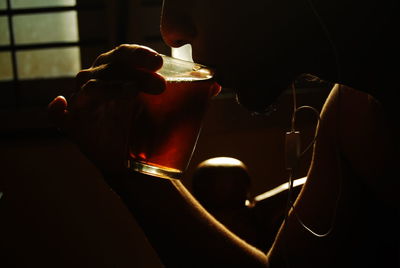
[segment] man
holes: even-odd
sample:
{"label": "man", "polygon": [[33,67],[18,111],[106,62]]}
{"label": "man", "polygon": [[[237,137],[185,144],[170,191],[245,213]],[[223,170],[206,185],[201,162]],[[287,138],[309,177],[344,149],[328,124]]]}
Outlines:
{"label": "man", "polygon": [[308,1],[254,1],[248,4],[242,1],[186,0],[164,0],[161,30],[165,43],[175,48],[187,43],[192,44],[194,61],[214,66],[217,70],[219,83],[236,91],[239,103],[251,110],[260,113],[267,111],[270,104],[301,74],[308,73],[337,84],[332,90],[322,110],[312,161],[305,184],[285,222],[281,227],[271,248],[265,253],[243,241],[208,214],[179,181],[164,180],[141,175],[125,169],[129,124],[136,89],[158,95],[165,87],[163,79],[154,72],[162,65],[161,57],[149,49],[135,45],[123,45],[98,57],[92,68],[80,72],[76,78],[79,86],[75,96],[68,102],[60,96],[49,105],[53,117],[103,173],[106,179],[131,210],[166,266],[185,267],[395,267],[398,262],[398,194],[398,178],[396,166],[399,162],[399,144],[395,134],[396,121],[394,92],[399,89],[397,75],[398,44],[395,37],[399,31],[397,22],[398,0],[388,0],[383,3],[377,0],[358,1],[332,0],[315,3]]}

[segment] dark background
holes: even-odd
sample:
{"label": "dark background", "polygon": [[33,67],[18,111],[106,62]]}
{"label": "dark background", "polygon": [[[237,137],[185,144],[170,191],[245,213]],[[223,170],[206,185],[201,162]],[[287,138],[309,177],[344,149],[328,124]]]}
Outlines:
{"label": "dark background", "polygon": [[[162,267],[155,253],[133,218],[115,194],[107,187],[97,169],[79,152],[78,148],[67,140],[60,137],[46,119],[46,105],[58,94],[69,95],[73,86],[73,78],[1,82],[0,133],[0,191],[4,193],[0,200],[0,267]],[[285,93],[280,100],[277,112],[268,117],[251,115],[236,103],[233,94],[226,89],[212,101],[206,116],[203,129],[189,169],[182,181],[190,189],[192,172],[196,165],[207,158],[221,156],[237,157],[248,166],[252,181],[251,196],[258,195],[286,181],[287,173],[284,167],[284,133],[289,130],[292,105],[291,94]],[[171,52],[162,42],[159,32],[160,1],[88,1],[77,1],[82,8],[78,10],[82,68],[89,67],[97,55],[123,43],[136,43],[146,45],[166,54]],[[311,105],[320,110],[329,88],[321,85],[298,88],[298,105]],[[297,124],[302,133],[302,141],[304,145],[311,141],[317,121],[312,112],[300,112]],[[309,153],[303,157],[296,177],[304,177],[311,158]]]}

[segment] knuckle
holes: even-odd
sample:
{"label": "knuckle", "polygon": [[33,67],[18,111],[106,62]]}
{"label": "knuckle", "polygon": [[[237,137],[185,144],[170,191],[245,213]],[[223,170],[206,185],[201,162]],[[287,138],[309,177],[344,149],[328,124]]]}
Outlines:
{"label": "knuckle", "polygon": [[80,87],[86,83],[90,78],[91,74],[91,71],[89,69],[85,69],[80,71],[79,71],[76,76],[75,79],[77,86]]}
{"label": "knuckle", "polygon": [[126,44],[122,44],[118,46],[114,49],[114,53],[119,54],[127,53],[128,52],[136,48],[132,45]]}
{"label": "knuckle", "polygon": [[82,69],[84,70],[79,71],[76,76],[75,79],[78,80],[82,80],[87,79],[90,75],[90,70],[86,69]]}
{"label": "knuckle", "polygon": [[114,50],[111,50],[101,54],[97,57],[92,65],[92,67],[98,66],[99,65],[104,64],[105,61],[113,51]]}
{"label": "knuckle", "polygon": [[83,89],[89,90],[87,89],[92,89],[98,86],[98,81],[95,79],[91,79],[89,80],[83,85]]}
{"label": "knuckle", "polygon": [[122,44],[118,46],[113,50],[116,52],[124,52],[129,51],[136,48],[136,46],[128,44]]}

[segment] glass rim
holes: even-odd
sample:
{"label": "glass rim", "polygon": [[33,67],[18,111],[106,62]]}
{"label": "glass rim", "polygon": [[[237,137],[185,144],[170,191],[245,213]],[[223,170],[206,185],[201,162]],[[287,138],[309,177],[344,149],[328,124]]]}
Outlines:
{"label": "glass rim", "polygon": [[163,64],[161,68],[156,72],[161,75],[167,80],[205,80],[213,78],[215,74],[215,70],[212,68],[205,65],[185,60],[162,54],[159,55],[163,58]]}

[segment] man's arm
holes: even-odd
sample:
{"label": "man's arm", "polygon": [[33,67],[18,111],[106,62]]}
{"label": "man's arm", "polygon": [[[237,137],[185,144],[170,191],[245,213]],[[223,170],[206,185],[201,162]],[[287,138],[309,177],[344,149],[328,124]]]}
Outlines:
{"label": "man's arm", "polygon": [[[299,224],[294,213],[290,213],[287,226],[283,223],[272,248],[265,254],[239,238],[216,220],[197,202],[180,182],[155,178],[131,172],[122,179],[119,193],[143,229],[150,242],[158,253],[162,261],[168,266],[209,267],[214,266],[255,267],[285,267],[288,262],[299,267],[317,267],[326,263],[327,258],[331,257],[333,246],[326,238],[319,238],[312,235]],[[297,214],[314,230],[319,233],[323,233],[330,228],[337,203],[340,172],[338,161],[336,131],[337,114],[335,108],[335,90],[333,90],[321,115],[321,121],[318,131],[318,139],[314,149],[313,160],[307,181],[295,205]]]}
{"label": "man's arm", "polygon": [[[325,267],[328,263],[331,265],[337,261],[336,249],[331,237],[336,233],[329,233],[333,227],[336,232],[336,225],[335,217],[338,207],[338,201],[340,197],[343,175],[341,165],[341,154],[338,145],[338,107],[339,109],[338,97],[339,87],[335,86],[332,90],[325,103],[321,112],[320,119],[317,129],[317,137],[313,152],[311,164],[308,172],[306,181],[288,216],[286,224],[282,224],[274,243],[268,254],[271,267],[281,263],[288,263],[289,266],[298,267]],[[325,236],[323,238],[313,234],[300,223],[299,219],[311,230],[316,234]]]}
{"label": "man's arm", "polygon": [[221,265],[231,267],[267,267],[267,259],[265,254],[239,238],[211,216],[193,197],[181,182],[156,178],[132,172],[121,181],[121,187],[123,191],[120,195],[139,223],[151,243],[166,266],[177,267],[216,267]]}

